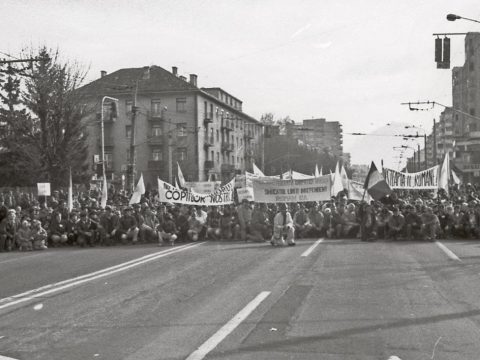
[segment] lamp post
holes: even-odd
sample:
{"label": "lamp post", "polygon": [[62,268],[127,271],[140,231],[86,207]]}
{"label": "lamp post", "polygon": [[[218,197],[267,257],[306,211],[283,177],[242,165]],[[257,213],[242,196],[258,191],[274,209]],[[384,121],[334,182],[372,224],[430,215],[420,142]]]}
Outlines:
{"label": "lamp post", "polygon": [[446,17],[447,20],[450,21],[455,21],[461,19],[462,19],[478,23],[480,23],[480,21],[478,20],[468,18],[464,17],[454,14],[448,14]]}
{"label": "lamp post", "polygon": [[110,100],[116,103],[116,102],[120,101],[116,98],[111,97],[107,96],[102,97],[101,106],[101,151],[102,171],[102,175],[104,180],[106,179],[105,158],[105,147],[104,128],[104,104],[105,100]]}

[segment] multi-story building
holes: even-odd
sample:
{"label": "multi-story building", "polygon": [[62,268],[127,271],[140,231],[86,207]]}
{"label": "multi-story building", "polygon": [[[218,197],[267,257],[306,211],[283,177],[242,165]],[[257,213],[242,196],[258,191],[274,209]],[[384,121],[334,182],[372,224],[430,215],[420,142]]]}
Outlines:
{"label": "multi-story building", "polygon": [[328,147],[332,154],[341,158],[343,155],[343,149],[342,126],[339,122],[329,122],[322,118],[318,119],[313,119],[303,120],[303,124],[291,124],[287,126],[287,133],[294,138],[301,141],[305,144],[310,146],[319,151],[321,151]]}
{"label": "multi-story building", "polygon": [[[104,126],[104,142],[107,178],[117,180],[126,175],[132,160],[138,177],[142,172],[147,186],[155,186],[157,177],[171,182],[177,173],[177,161],[187,181],[203,181],[210,178],[227,182],[237,173],[252,169],[253,161],[261,167],[263,163],[263,125],[242,111],[242,101],[220,88],[199,88],[197,84],[197,75],[191,73],[189,79],[179,75],[176,66],[170,72],[158,66],[150,67],[121,69],[108,75],[102,71],[100,78],[81,88],[81,91],[95,108],[97,114],[85,119],[89,127],[89,150],[93,158],[99,159],[101,152],[100,110],[103,95],[118,98],[117,114],[116,118],[110,115],[111,104],[106,101],[103,108]],[[134,139],[134,160],[131,155],[132,135]]]}
{"label": "multi-story building", "polygon": [[465,62],[463,66],[459,67],[454,67],[452,71],[452,88],[453,134],[455,141],[455,155],[454,163],[463,173],[464,181],[480,181],[480,32],[468,33],[465,38]]}

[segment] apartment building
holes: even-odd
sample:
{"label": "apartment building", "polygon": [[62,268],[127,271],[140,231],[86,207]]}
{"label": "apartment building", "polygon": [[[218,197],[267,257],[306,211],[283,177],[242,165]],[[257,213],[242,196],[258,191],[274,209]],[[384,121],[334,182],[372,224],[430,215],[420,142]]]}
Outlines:
{"label": "apartment building", "polygon": [[[198,87],[196,74],[190,74],[189,79],[179,75],[177,67],[173,67],[171,72],[157,66],[121,69],[109,74],[102,72],[101,77],[80,89],[95,109],[95,113],[85,119],[89,132],[89,150],[92,160],[92,167],[99,160],[101,152],[101,128],[100,124],[102,97],[107,96],[118,99],[117,114],[111,114],[112,107],[109,100],[105,101],[103,108],[105,161],[107,180],[118,182],[127,175],[127,171],[132,164],[138,178],[142,172],[147,188],[155,186],[157,177],[173,182],[176,175],[178,162],[187,181],[204,181],[209,178],[226,182],[230,180],[238,173],[251,170],[253,161],[260,166],[263,164],[263,144],[264,132],[262,124],[242,111],[243,104],[241,100],[218,87],[202,88]],[[134,139],[135,156],[132,160],[131,153],[132,135]]]}

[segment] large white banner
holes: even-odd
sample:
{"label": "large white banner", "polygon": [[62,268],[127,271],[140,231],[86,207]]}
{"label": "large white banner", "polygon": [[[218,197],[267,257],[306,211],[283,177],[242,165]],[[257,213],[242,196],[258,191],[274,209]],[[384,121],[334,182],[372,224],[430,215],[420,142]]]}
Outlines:
{"label": "large white banner", "polygon": [[437,165],[421,172],[411,173],[404,173],[396,171],[391,169],[385,168],[384,169],[383,175],[388,185],[393,189],[414,189],[421,190],[438,189],[438,172],[439,166]]}
{"label": "large white banner", "polygon": [[245,172],[245,186],[248,187],[252,187],[252,181],[255,179],[280,179],[280,177],[279,175],[275,176],[261,176],[253,173],[247,172]]}
{"label": "large white banner", "polygon": [[185,187],[196,193],[206,195],[206,194],[210,194],[214,192],[221,186],[221,182],[219,181],[214,181],[208,182],[202,181],[204,182],[185,182]]}
{"label": "large white banner", "polygon": [[281,180],[261,178],[257,179],[253,179],[253,186],[255,202],[264,203],[293,202],[326,201],[331,199],[330,193],[331,183],[330,175],[315,178],[300,180]]}
{"label": "large white banner", "polygon": [[37,183],[38,195],[39,196],[50,196],[51,194],[51,192],[50,183]]}
{"label": "large white banner", "polygon": [[245,199],[249,201],[254,201],[253,187],[247,187],[245,188],[237,188],[237,193],[238,201],[241,202],[242,202],[243,199]]}
{"label": "large white banner", "polygon": [[188,205],[199,205],[214,206],[230,204],[234,202],[234,196],[233,198],[235,180],[233,179],[227,184],[219,188],[211,194],[205,195],[200,194],[178,188],[159,179],[158,180],[159,201],[163,202],[178,203]]}

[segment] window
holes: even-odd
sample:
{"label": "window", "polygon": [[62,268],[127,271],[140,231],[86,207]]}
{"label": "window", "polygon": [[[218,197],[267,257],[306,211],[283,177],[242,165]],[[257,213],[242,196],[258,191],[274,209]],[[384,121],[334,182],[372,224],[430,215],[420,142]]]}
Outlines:
{"label": "window", "polygon": [[216,141],[219,142],[220,138],[219,131],[217,128],[216,133]]}
{"label": "window", "polygon": [[127,125],[126,124],[125,129],[126,138],[129,138],[130,139],[132,135],[132,127],[131,125]]}
{"label": "window", "polygon": [[105,159],[105,170],[110,171],[114,170],[113,169],[113,154],[110,152],[106,152],[104,153]]}
{"label": "window", "polygon": [[212,162],[213,160],[214,162],[214,151],[211,151],[211,158],[210,156]]}
{"label": "window", "polygon": [[187,136],[186,125],[186,123],[180,123],[178,124],[177,125],[177,136],[180,137]]}
{"label": "window", "polygon": [[160,125],[153,125],[152,128],[152,136],[154,137],[158,137],[162,136],[162,126]]}
{"label": "window", "polygon": [[218,164],[220,161],[220,156],[219,152],[217,152],[216,156],[216,160]]}
{"label": "window", "polygon": [[158,99],[152,99],[151,104],[151,109],[152,115],[156,115],[157,116],[162,115],[162,110],[161,101]]}
{"label": "window", "polygon": [[177,149],[177,157],[178,161],[183,161],[187,160],[187,149],[182,147]]}
{"label": "window", "polygon": [[180,98],[176,98],[176,111],[179,112],[186,112],[186,98],[184,97]]}
{"label": "window", "polygon": [[126,113],[129,114],[132,112],[133,102],[132,100],[127,100],[125,101]]}
{"label": "window", "polygon": [[156,148],[152,149],[152,160],[155,161],[162,161],[163,159],[163,153],[161,148]]}

